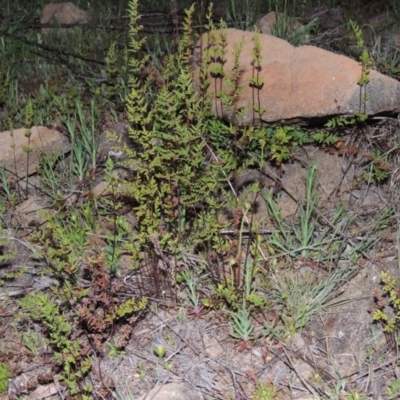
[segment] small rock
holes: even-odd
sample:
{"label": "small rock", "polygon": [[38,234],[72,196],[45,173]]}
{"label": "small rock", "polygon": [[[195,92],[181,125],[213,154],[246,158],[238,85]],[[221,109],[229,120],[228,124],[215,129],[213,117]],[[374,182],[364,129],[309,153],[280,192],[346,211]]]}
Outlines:
{"label": "small rock", "polygon": [[19,189],[19,193],[30,194],[38,193],[37,192],[38,188],[42,188],[42,180],[40,176],[36,174],[34,175],[23,178],[17,182]]}
{"label": "small rock", "polygon": [[127,159],[127,155],[123,151],[123,146],[132,147],[134,144],[132,140],[130,139],[128,125],[125,123],[120,122],[116,123],[110,123],[102,127],[102,131],[99,138],[99,147],[98,151],[99,155],[99,162],[104,163],[108,157],[112,157],[116,163]]}
{"label": "small rock", "polygon": [[57,390],[57,386],[53,383],[48,385],[43,386],[39,386],[29,395],[28,400],[38,400],[45,399],[60,392]]}
{"label": "small rock", "polygon": [[368,356],[368,344],[373,343],[377,346],[379,341],[381,346],[385,340],[384,336],[379,332],[379,327],[371,329],[373,320],[369,310],[373,310],[375,305],[373,293],[377,286],[376,280],[374,276],[378,275],[381,267],[372,263],[362,270],[350,281],[342,294],[334,300],[338,305],[329,309],[325,315],[314,316],[310,326],[321,347],[330,354],[330,362],[332,370],[339,371],[341,376],[350,376],[359,370],[359,360],[365,360]]}
{"label": "small rock", "polygon": [[203,400],[204,398],[201,393],[187,387],[183,384],[179,383],[170,383],[162,386],[158,385],[154,388],[147,394],[140,397],[138,400],[152,399],[153,400]]}
{"label": "small rock", "polygon": [[212,337],[209,337],[206,333],[203,338],[205,347],[205,349],[210,356],[216,359],[220,357],[224,352],[224,350],[222,346],[216,338]]}
{"label": "small rock", "polygon": [[300,382],[310,380],[314,371],[312,367],[306,362],[300,359],[293,361],[293,367],[296,372],[297,377],[293,379],[295,383],[300,386],[303,384]]}
{"label": "small rock", "polygon": [[19,223],[23,226],[36,226],[41,224],[45,222],[45,218],[37,213],[37,211],[47,208],[42,198],[38,196],[32,196],[17,206],[15,211],[15,215]]}
{"label": "small rock", "polygon": [[[100,181],[99,183],[94,186],[92,190],[92,194],[96,197],[100,196],[111,195],[112,193],[112,189],[111,191],[110,184],[106,181]],[[123,180],[126,180],[129,176],[129,171],[125,169],[121,168],[117,168],[112,171],[112,177],[121,182],[122,183],[118,183],[119,190],[126,190],[126,186],[120,186],[123,185]]]}
{"label": "small rock", "polygon": [[109,183],[105,181],[102,181],[99,183],[94,187],[93,186],[92,192],[93,196],[98,197],[103,196],[110,193],[108,192],[109,184]]}
{"label": "small rock", "polygon": [[19,213],[25,213],[23,214],[33,213],[37,211],[46,207],[43,203],[43,200],[38,196],[33,196],[23,202],[16,207],[16,212]]}
{"label": "small rock", "polygon": [[379,193],[379,188],[371,186],[363,190],[358,189],[353,190],[348,193],[344,194],[342,200],[355,204],[359,206],[374,206],[382,204],[382,198]]}
{"label": "small rock", "polygon": [[[87,12],[81,9],[69,1],[64,3],[54,3],[48,4],[44,7],[43,14],[41,21],[42,24],[49,24],[54,22],[62,25],[63,24],[71,25],[73,24],[80,25],[84,25],[88,23],[88,17]],[[42,34],[45,35],[49,32],[49,28],[42,28]],[[62,32],[66,32],[69,28],[58,28],[57,31]]]}
{"label": "small rock", "polygon": [[302,333],[296,333],[292,339],[291,341],[291,345],[292,349],[296,352],[303,352],[306,350],[307,346],[305,341],[301,334]]}
{"label": "small rock", "polygon": [[[315,162],[317,165],[317,173],[316,178],[315,193],[320,204],[324,204],[328,203],[344,190],[350,190],[354,183],[354,170],[350,169],[344,177],[343,159],[338,155],[333,155],[326,153],[320,149],[307,146],[304,148],[307,155],[303,161],[308,163]],[[298,202],[293,199],[304,201],[307,175],[307,169],[303,167],[299,162],[285,165],[285,172],[282,178],[282,182],[285,188],[290,194],[283,192],[278,202],[283,217],[287,217],[295,214],[298,209]],[[303,152],[299,154],[303,157]]]}

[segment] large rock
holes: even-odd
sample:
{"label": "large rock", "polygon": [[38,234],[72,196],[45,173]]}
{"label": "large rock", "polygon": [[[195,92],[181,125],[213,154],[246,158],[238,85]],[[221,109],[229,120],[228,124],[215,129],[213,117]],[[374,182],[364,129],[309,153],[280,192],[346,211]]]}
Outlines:
{"label": "large rock", "polygon": [[[69,1],[64,3],[52,3],[48,4],[44,7],[43,14],[41,21],[42,24],[49,24],[54,22],[63,25],[83,25],[88,23],[88,16],[86,11],[81,9]],[[42,34],[46,35],[48,32],[48,28],[42,28]],[[61,28],[60,32],[65,32],[67,28]]]}
{"label": "large rock", "polygon": [[41,155],[62,154],[70,150],[70,144],[67,138],[58,131],[39,126],[35,126],[30,129],[22,128],[11,131],[0,132],[1,141],[0,154],[0,166],[6,167],[6,174],[20,178],[36,172],[40,159]]}
{"label": "large rock", "polygon": [[[219,96],[221,78],[209,76],[211,83],[209,89],[213,94],[215,89],[218,96],[214,96],[213,111],[221,117],[240,124],[258,124],[283,120],[297,122],[331,117],[337,115],[351,116],[360,111],[360,87],[357,83],[362,73],[362,68],[359,63],[349,58],[311,46],[294,47],[287,42],[272,36],[260,34],[261,51],[262,57],[260,74],[264,79],[264,84],[259,90],[249,85],[254,73],[252,52],[255,33],[227,28],[223,59],[215,56],[211,62],[223,64],[225,77],[229,75],[234,63],[234,47],[244,41],[239,60],[239,73],[238,85],[243,87],[242,92],[235,98],[234,105],[236,109],[246,107],[247,111],[240,120],[235,119],[235,112],[222,105]],[[384,112],[400,112],[400,83],[373,70],[370,74],[370,81],[367,87],[368,99],[365,105],[367,114],[372,115]],[[207,49],[218,48],[221,52],[221,46],[206,33],[199,41],[194,52],[194,73],[195,85],[199,87],[199,61]],[[259,100],[261,108],[266,110],[262,117],[253,112],[253,99]],[[222,79],[222,90],[232,97],[232,88],[227,84],[226,79]],[[222,31],[217,31],[215,35],[220,36]]]}

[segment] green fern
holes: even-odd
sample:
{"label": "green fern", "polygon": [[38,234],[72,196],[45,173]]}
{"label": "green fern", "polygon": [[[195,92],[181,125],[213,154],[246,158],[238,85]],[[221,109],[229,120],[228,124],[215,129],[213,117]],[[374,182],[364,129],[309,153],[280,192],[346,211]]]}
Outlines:
{"label": "green fern", "polygon": [[330,146],[335,144],[339,141],[339,137],[333,133],[329,133],[320,131],[320,132],[315,133],[313,136],[314,141],[319,145],[323,145]]}
{"label": "green fern", "polygon": [[[130,87],[131,91],[128,97],[127,112],[130,123],[129,134],[131,138],[137,145],[138,150],[125,148],[129,158],[128,165],[134,160],[139,163],[134,184],[127,183],[128,191],[138,205],[136,212],[138,223],[140,243],[148,243],[150,235],[168,249],[177,251],[176,243],[190,243],[193,247],[204,238],[202,231],[206,229],[215,235],[219,227],[214,218],[213,223],[204,226],[205,220],[196,218],[196,208],[203,204],[212,203],[218,188],[218,166],[205,164],[204,159],[207,143],[205,139],[207,135],[211,117],[207,103],[200,101],[193,87],[191,64],[191,52],[193,47],[192,30],[192,15],[194,11],[193,5],[187,12],[177,53],[167,57],[160,73],[163,83],[162,87],[158,88],[148,79],[144,86],[140,82],[138,75],[147,60],[139,60],[139,50],[143,41],[137,41],[139,27],[131,30],[130,60],[131,72]],[[130,7],[131,25],[137,26],[138,14]],[[184,222],[191,219],[195,223],[188,225]]]}

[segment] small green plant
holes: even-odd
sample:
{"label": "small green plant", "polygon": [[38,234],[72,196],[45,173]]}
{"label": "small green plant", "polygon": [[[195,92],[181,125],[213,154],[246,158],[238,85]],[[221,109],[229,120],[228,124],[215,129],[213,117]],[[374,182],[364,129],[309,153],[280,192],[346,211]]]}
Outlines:
{"label": "small green plant", "polygon": [[231,279],[227,279],[225,284],[220,283],[214,288],[213,293],[219,298],[223,299],[228,305],[234,309],[238,309],[239,296],[236,290],[233,282]]}
{"label": "small green plant", "polygon": [[279,256],[287,255],[292,258],[301,257],[314,260],[314,262],[327,262],[339,259],[350,259],[355,260],[358,256],[359,252],[368,247],[370,243],[366,240],[348,248],[348,250],[340,252],[343,240],[342,236],[338,233],[343,225],[348,223],[344,207],[339,207],[329,221],[317,235],[315,233],[319,226],[317,209],[318,203],[318,197],[315,191],[317,169],[317,165],[314,163],[308,167],[305,188],[305,197],[303,201],[299,202],[298,209],[300,221],[298,225],[294,224],[288,225],[282,217],[281,213],[276,203],[269,192],[265,192],[265,199],[270,218],[276,226],[276,231],[272,232],[269,242],[269,246],[272,253]]}
{"label": "small green plant", "polygon": [[261,74],[262,50],[259,32],[257,31],[254,36],[253,40],[254,46],[252,52],[252,59],[253,57],[252,66],[252,76],[250,80],[250,86],[252,87],[253,97],[253,120],[254,122],[256,114],[261,121],[263,115],[267,110],[261,107],[260,92],[264,84],[264,78]]}
{"label": "small green plant", "polygon": [[394,399],[399,397],[400,393],[400,380],[396,378],[393,378],[389,380],[386,391],[390,399]]}
{"label": "small green plant", "polygon": [[316,133],[313,136],[314,141],[319,145],[322,146],[331,146],[336,144],[339,140],[339,136],[336,135],[332,133],[324,132],[321,131]]}
{"label": "small green plant", "polygon": [[138,374],[141,379],[145,378],[147,374],[145,365],[143,361],[139,361],[137,365]]}
{"label": "small green plant", "polygon": [[319,278],[311,272],[301,274],[299,273],[293,277],[286,276],[282,277],[275,273],[271,278],[271,288],[270,293],[275,304],[279,307],[280,323],[276,325],[276,321],[267,321],[265,324],[265,332],[266,336],[275,338],[282,340],[293,337],[295,333],[300,331],[308,325],[312,316],[319,311],[345,302],[336,302],[333,300],[336,294],[342,290],[342,287],[351,273],[351,269],[344,268],[331,272],[327,278]]}
{"label": "small green plant", "polygon": [[86,182],[90,183],[93,178],[96,171],[97,163],[97,156],[98,144],[96,138],[96,119],[95,105],[93,99],[91,102],[90,111],[90,115],[87,117],[84,112],[81,102],[77,99],[76,104],[76,111],[73,116],[69,116],[65,123],[71,139],[70,177],[75,178],[81,186]]}
{"label": "small green plant", "polygon": [[272,383],[258,383],[255,390],[253,394],[253,399],[256,400],[272,400],[276,399],[278,395],[278,391]]}
{"label": "small green plant", "polygon": [[371,52],[373,58],[379,71],[385,74],[393,77],[398,78],[400,74],[400,53],[395,43],[394,36],[394,30],[389,33],[387,38],[380,36],[375,39],[375,43]]}
{"label": "small green plant", "polygon": [[79,391],[78,382],[87,374],[91,367],[91,357],[85,356],[82,352],[83,348],[80,342],[71,338],[72,326],[58,306],[45,293],[31,293],[23,298],[19,304],[26,314],[36,321],[41,321],[48,331],[49,335],[49,343],[54,346],[55,351],[54,355],[56,360],[62,365],[63,373],[61,380],[65,382],[72,396],[77,395]]}
{"label": "small green plant", "polygon": [[367,85],[370,79],[371,61],[370,57],[369,52],[366,46],[365,46],[361,28],[354,21],[350,20],[350,25],[356,36],[357,44],[361,49],[362,51],[360,56],[360,60],[362,68],[362,72],[360,77],[357,83],[360,87],[360,102],[359,113],[365,115],[366,115],[366,103],[369,99],[367,91]]}
{"label": "small green plant", "polygon": [[236,311],[229,312],[231,319],[231,323],[233,327],[233,331],[231,334],[232,337],[239,339],[244,347],[247,345],[252,338],[252,334],[254,330],[254,325],[251,321],[250,313],[250,309],[247,307],[244,301],[241,308]]}
{"label": "small green plant", "polygon": [[391,166],[388,162],[387,158],[378,148],[370,153],[363,156],[367,160],[364,165],[365,172],[363,176],[366,182],[371,183],[381,183],[385,182],[389,178],[391,170]]}
{"label": "small green plant", "polygon": [[[355,21],[350,20],[350,25],[356,37],[357,43],[361,50],[360,60],[362,68],[361,75],[357,82],[360,88],[359,109],[352,118],[343,115],[339,115],[330,119],[324,126],[330,131],[326,132],[320,132],[314,135],[314,139],[317,143],[330,145],[335,143],[336,138],[337,136],[333,133],[343,127],[356,125],[365,122],[369,116],[366,113],[366,104],[369,99],[367,91],[367,85],[370,79],[371,61],[369,53],[364,43],[364,40],[362,36],[362,31]],[[338,107],[338,113],[340,110]]]}
{"label": "small green plant", "polygon": [[280,13],[277,6],[276,9],[276,21],[272,29],[272,35],[288,41],[290,43],[295,46],[299,46],[304,44],[308,42],[312,32],[316,30],[318,24],[318,20],[316,17],[309,22],[304,27],[299,24],[294,16],[289,14],[289,7],[288,0],[284,0],[283,11],[284,12]]}
{"label": "small green plant", "polygon": [[183,271],[178,274],[177,279],[178,282],[183,282],[187,285],[188,293],[189,304],[188,313],[196,318],[198,318],[205,306],[201,302],[198,293],[196,289],[195,277],[193,271]]}
{"label": "small green plant", "polygon": [[324,126],[330,129],[337,130],[338,128],[342,128],[346,126],[352,126],[365,121],[367,119],[367,115],[365,114],[360,113],[356,113],[354,117],[348,117],[341,115],[330,119]]}
{"label": "small green plant", "polygon": [[37,333],[33,331],[29,331],[24,333],[23,334],[23,341],[25,346],[35,355],[39,344],[39,337]]}
{"label": "small green plant", "polygon": [[[16,246],[12,248],[10,245],[10,239],[7,235],[2,226],[0,224],[0,263],[7,263],[11,261],[16,255],[18,251],[17,247]],[[18,272],[14,272],[16,278],[17,277],[19,276]],[[25,268],[23,266],[20,271],[24,272]],[[9,277],[11,278],[13,275]]]}
{"label": "small green plant", "polygon": [[153,351],[158,357],[160,361],[162,361],[166,354],[166,347],[160,344],[155,344],[157,345],[153,345]]}
{"label": "small green plant", "polygon": [[166,370],[169,371],[172,367],[172,363],[169,363],[167,358],[166,360],[165,358],[167,351],[167,346],[165,341],[162,336],[162,332],[158,331],[153,334],[153,341],[152,350],[154,354],[158,357],[160,365]]}
{"label": "small green plant", "polygon": [[347,381],[343,379],[339,379],[334,385],[334,387],[330,387],[326,386],[324,390],[324,395],[325,393],[327,399],[335,399],[356,400],[367,400],[371,399],[368,396],[361,394],[357,391],[348,390],[347,386]]}
{"label": "small green plant", "polygon": [[0,362],[0,393],[3,394],[7,392],[8,385],[8,381],[11,376],[11,372],[8,366],[8,365],[3,362]]}
{"label": "small green plant", "polygon": [[259,2],[255,2],[250,0],[230,0],[229,9],[227,13],[227,22],[232,24],[234,28],[245,30],[253,30],[254,23],[259,14]]}
{"label": "small green plant", "polygon": [[[243,282],[240,286],[243,293],[243,301],[251,304],[255,307],[264,308],[266,304],[265,298],[256,292],[254,283],[256,276],[261,273],[261,263],[266,260],[266,258],[262,250],[262,239],[261,235],[257,234],[254,235],[253,240],[247,243],[247,249],[243,244],[244,223],[248,221],[247,214],[250,210],[251,206],[250,203],[246,202],[244,207],[242,220],[240,225],[239,238],[238,251],[236,259],[237,263],[244,263],[240,270],[243,270]],[[241,255],[244,250],[246,255],[243,261],[241,259]],[[252,227],[257,232],[257,225],[255,222]]]}
{"label": "small green plant", "polygon": [[[400,326],[400,285],[399,280],[392,277],[388,272],[382,271],[381,274],[381,280],[383,284],[383,291],[388,298],[387,302],[378,290],[375,291],[375,297],[377,308],[373,315],[373,320],[382,323],[384,332],[391,334],[394,333],[398,333]],[[385,310],[385,306],[390,306],[393,310],[393,316],[389,316]]]}
{"label": "small green plant", "polygon": [[7,176],[6,171],[4,166],[0,166],[0,182],[1,186],[0,187],[2,192],[1,195],[2,202],[6,201],[12,205],[16,205],[18,201],[18,197],[17,192],[16,194],[14,190],[12,190],[9,180]]}
{"label": "small green plant", "polygon": [[267,139],[266,146],[269,151],[271,159],[277,164],[279,165],[290,160],[290,157],[293,151],[298,147],[310,142],[311,138],[302,130],[298,128],[289,126],[283,126],[275,128],[264,128],[265,135]]}
{"label": "small green plant", "polygon": [[317,199],[314,191],[317,168],[317,164],[313,164],[308,170],[306,184],[306,189],[304,205],[300,203],[300,229],[296,229],[286,226],[279,209],[271,196],[268,192],[265,198],[270,217],[274,221],[279,229],[271,234],[270,244],[275,250],[294,257],[298,254],[306,257],[314,247],[317,250],[320,244],[318,239],[316,244],[312,244],[315,240],[314,236],[314,232],[316,228],[316,224],[313,213],[317,203]]}
{"label": "small green plant", "polygon": [[359,393],[361,392],[356,391],[354,392],[352,392],[345,395],[345,399],[348,400],[368,400],[371,398],[366,395]]}
{"label": "small green plant", "polygon": [[125,354],[125,351],[120,348],[117,343],[109,342],[107,344],[108,349],[109,347],[109,351],[108,353],[110,357],[115,357],[113,356],[121,355]]}
{"label": "small green plant", "polygon": [[67,276],[71,283],[76,281],[76,275],[81,258],[85,248],[89,243],[89,236],[94,228],[92,219],[93,215],[89,209],[89,204],[85,204],[86,212],[76,209],[64,215],[61,212],[55,219],[49,212],[43,212],[43,216],[48,221],[47,230],[42,232],[38,231],[32,238],[43,245],[42,252],[45,252],[48,259],[52,261],[52,270],[61,276]]}
{"label": "small green plant", "polygon": [[[106,69],[101,72],[106,77],[106,81],[101,86],[100,91],[106,100],[120,103],[124,102],[127,97],[129,89],[127,83],[128,83],[127,52],[125,51],[122,56],[117,50],[117,42],[112,42],[109,47],[105,60],[106,64]],[[99,89],[96,87],[95,91]]]}

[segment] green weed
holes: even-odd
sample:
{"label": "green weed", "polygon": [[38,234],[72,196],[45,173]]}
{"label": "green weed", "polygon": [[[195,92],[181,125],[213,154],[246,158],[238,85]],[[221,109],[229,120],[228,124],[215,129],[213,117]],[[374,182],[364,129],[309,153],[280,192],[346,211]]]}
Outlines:
{"label": "green weed", "polygon": [[363,176],[367,183],[375,183],[379,184],[385,182],[390,177],[391,167],[386,157],[378,148],[370,153],[364,155],[365,160],[364,167],[365,172]]}
{"label": "green weed", "polygon": [[343,290],[343,286],[352,271],[347,268],[342,268],[331,272],[327,278],[319,278],[311,272],[297,273],[294,277],[286,276],[282,277],[277,274],[273,275],[271,281],[271,289],[270,294],[273,299],[274,303],[279,309],[280,322],[276,325],[276,321],[267,321],[265,324],[265,335],[272,338],[276,338],[280,340],[286,340],[293,337],[295,333],[299,332],[308,325],[313,315],[318,312],[342,303],[334,302],[334,297]]}
{"label": "green weed", "polygon": [[36,332],[30,331],[23,333],[23,341],[25,346],[34,354],[37,352],[39,343],[39,336]]}
{"label": "green weed", "polygon": [[299,146],[309,143],[311,140],[305,132],[298,128],[289,126],[282,126],[277,128],[267,128],[265,131],[267,139],[267,147],[269,150],[271,159],[279,165],[283,163],[288,162],[293,151]]}
{"label": "green weed", "polygon": [[357,43],[361,50],[360,60],[362,68],[361,75],[357,83],[360,87],[360,102],[359,113],[365,115],[366,103],[369,99],[367,91],[367,85],[370,79],[371,61],[368,49],[365,45],[364,40],[362,35],[362,31],[358,25],[354,21],[350,20],[350,25],[353,30],[356,37]]}
{"label": "green weed", "polygon": [[236,311],[229,312],[231,318],[231,322],[233,329],[231,336],[243,342],[241,343],[247,344],[252,338],[252,334],[254,330],[254,325],[251,321],[250,313],[250,309],[246,305],[244,301],[241,308]]}
{"label": "green weed", "polygon": [[77,395],[79,391],[78,385],[78,381],[86,375],[91,367],[91,358],[84,355],[81,343],[71,338],[73,327],[59,307],[45,294],[41,293],[32,293],[20,300],[20,305],[24,312],[34,320],[39,321],[45,326],[48,331],[49,337],[49,343],[54,346],[55,351],[54,356],[58,363],[62,365],[64,374],[60,379],[65,382],[72,396]]}
{"label": "green weed", "polygon": [[232,26],[238,29],[247,30],[253,30],[256,19],[260,14],[262,6],[261,2],[255,1],[246,0],[242,1],[238,0],[230,0],[229,9],[226,16],[227,22],[232,24]]}
{"label": "green weed", "polygon": [[[33,238],[41,247],[40,255],[48,261],[48,270],[44,273],[51,274],[59,282],[58,286],[53,287],[50,294],[38,293],[31,293],[23,298],[19,303],[22,310],[20,314],[22,320],[31,319],[44,327],[47,339],[53,350],[55,359],[62,369],[62,379],[72,396],[82,395],[89,396],[91,388],[85,384],[85,377],[90,370],[93,352],[104,353],[107,341],[110,354],[121,353],[131,333],[131,317],[146,307],[146,300],[133,297],[120,297],[118,288],[122,285],[118,273],[118,260],[120,255],[118,251],[112,251],[113,247],[117,248],[120,239],[125,232],[118,220],[118,216],[114,214],[116,233],[99,242],[93,241],[93,232],[97,231],[91,204],[88,203],[65,215],[61,212],[56,216],[45,214],[47,221],[46,230],[36,234]],[[83,331],[93,339],[89,349],[78,337],[72,338],[72,334],[77,330],[79,325],[79,332]],[[25,339],[29,341],[29,346],[35,345],[29,336],[25,335]],[[89,285],[83,283],[89,281]]]}
{"label": "green weed", "polygon": [[[375,292],[375,298],[377,307],[373,315],[373,320],[382,323],[384,327],[384,332],[392,334],[396,332],[397,333],[399,329],[400,313],[400,296],[398,295],[400,286],[399,281],[391,276],[388,272],[382,271],[381,274],[381,278],[383,285],[383,290],[388,297],[388,301],[385,300],[384,296],[378,291]],[[394,311],[394,316],[389,316],[385,310],[385,308],[388,304]]]}
{"label": "green weed", "polygon": [[400,54],[394,42],[394,33],[390,33],[387,39],[385,39],[379,36],[375,39],[375,43],[371,51],[371,55],[379,71],[385,74],[393,77],[398,79],[400,72]]}
{"label": "green weed", "polygon": [[339,142],[339,138],[336,134],[324,132],[320,131],[322,132],[318,132],[313,135],[313,138],[316,143],[321,146],[329,146],[334,145]]}
{"label": "green weed", "polygon": [[255,390],[253,394],[253,399],[256,400],[273,400],[278,397],[278,392],[277,390],[272,383],[258,383]]}
{"label": "green weed", "polygon": [[395,378],[392,378],[388,383],[387,390],[387,394],[388,394],[390,399],[394,399],[400,395],[400,380]]}
{"label": "green weed", "polygon": [[4,362],[0,362],[0,394],[1,392],[3,394],[7,392],[8,385],[8,381],[11,376],[11,372],[8,366]]}
{"label": "green weed", "polygon": [[193,316],[198,318],[203,310],[204,306],[200,300],[199,294],[196,289],[195,277],[193,271],[187,271],[187,270],[179,273],[177,277],[177,282],[183,282],[186,284],[188,291],[188,313]]}
{"label": "green weed", "polygon": [[[288,226],[284,220],[277,205],[269,192],[265,193],[265,199],[270,217],[277,227],[276,231],[272,232],[269,242],[270,249],[273,249],[273,254],[279,254],[288,255],[293,258],[300,257],[316,257],[321,261],[327,257],[326,246],[330,244],[325,241],[330,229],[328,226],[319,234],[315,236],[315,232],[318,226],[318,222],[315,213],[318,199],[315,193],[317,166],[315,163],[308,167],[307,174],[305,196],[304,202],[299,204],[300,227],[293,226]],[[344,211],[339,209],[337,213],[332,220],[332,224],[336,224]]]}
{"label": "green weed", "polygon": [[346,380],[342,379],[339,379],[333,387],[326,387],[324,391],[326,396],[330,399],[343,398],[347,400],[369,400],[369,397],[360,393],[357,391],[349,391],[346,386],[348,386]]}
{"label": "green weed", "polygon": [[[97,128],[96,124],[95,105],[93,101],[91,101],[90,110],[90,115],[86,117],[83,110],[82,105],[80,101],[76,101],[76,111],[73,116],[69,116],[65,123],[71,139],[70,176],[75,178],[81,186],[86,182],[91,180],[90,178],[94,175],[97,165],[97,153],[98,145],[96,137]],[[72,181],[70,186],[73,186]]]}
{"label": "green weed", "polygon": [[6,170],[4,166],[0,166],[0,180],[1,186],[0,186],[2,193],[1,199],[6,201],[10,204],[12,205],[16,205],[18,203],[19,197],[11,187],[9,179],[6,173]]}
{"label": "green weed", "polygon": [[[0,263],[4,263],[6,264],[12,260],[13,260],[16,255],[18,251],[17,247],[15,246],[10,246],[11,241],[6,232],[4,231],[2,226],[0,224]],[[14,273],[16,277],[18,276],[18,272]],[[21,267],[21,271],[25,270],[23,269],[25,268]],[[11,274],[10,278],[14,275],[12,274]]]}
{"label": "green weed", "polygon": [[276,15],[276,22],[273,27],[272,32],[273,35],[282,39],[286,40],[290,43],[295,46],[299,46],[304,44],[308,42],[312,33],[316,30],[318,24],[318,20],[316,18],[310,21],[306,26],[302,27],[297,26],[297,21],[294,15],[294,8],[289,6],[289,0],[284,0],[283,5],[282,13],[279,12],[281,9],[277,4],[275,9]]}

